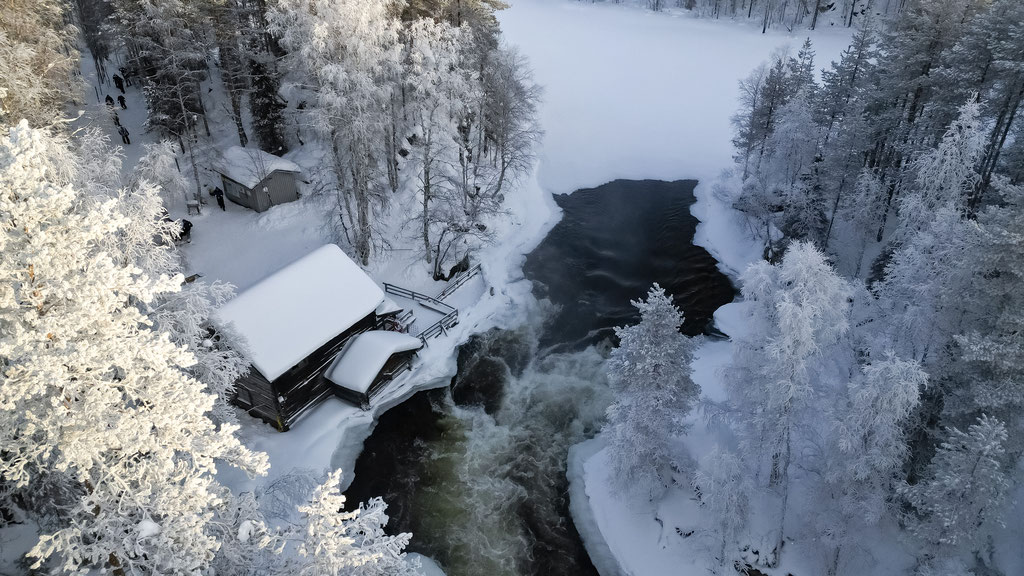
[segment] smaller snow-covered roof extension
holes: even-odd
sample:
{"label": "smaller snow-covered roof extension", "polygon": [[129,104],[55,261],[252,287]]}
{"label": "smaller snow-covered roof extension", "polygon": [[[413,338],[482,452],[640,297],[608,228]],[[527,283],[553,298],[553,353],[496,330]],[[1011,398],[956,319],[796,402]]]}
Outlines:
{"label": "smaller snow-covered roof extension", "polygon": [[369,331],[358,335],[346,345],[326,373],[327,378],[335,384],[360,393],[366,394],[374,380],[391,356],[397,353],[419,349],[423,345],[419,339],[402,333],[389,331]]}
{"label": "smaller snow-covered roof extension", "polygon": [[278,171],[297,173],[301,173],[301,168],[293,162],[258,149],[233,146],[224,151],[222,159],[216,164],[215,169],[221,174],[250,189],[254,188],[261,181],[273,172]]}
{"label": "smaller snow-covered roof extension", "polygon": [[273,381],[322,346],[374,311],[384,301],[384,293],[371,278],[335,244],[323,246],[265,278],[222,306],[215,315],[215,323],[224,324],[231,323],[236,331],[247,340],[246,357],[266,379]]}

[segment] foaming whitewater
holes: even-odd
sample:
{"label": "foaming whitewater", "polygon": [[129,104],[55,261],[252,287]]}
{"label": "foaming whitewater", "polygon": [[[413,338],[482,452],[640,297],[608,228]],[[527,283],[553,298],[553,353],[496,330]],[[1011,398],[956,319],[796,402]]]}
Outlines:
{"label": "foaming whitewater", "polygon": [[618,181],[556,199],[565,212],[562,220],[528,258],[523,272],[534,284],[536,297],[519,303],[529,320],[513,330],[494,329],[477,335],[459,349],[457,374],[449,388],[422,392],[382,416],[356,464],[355,480],[346,493],[352,504],[382,495],[389,506],[389,531],[414,533],[409,549],[437,560],[449,576],[597,575],[570,520],[565,470],[569,447],[593,436],[599,429],[611,398],[603,368],[612,335],[611,327],[637,321],[629,300],[642,297],[654,281],[669,289],[688,318],[683,330],[692,334],[707,330],[713,310],[733,299],[733,289],[709,254],[691,244],[696,221],[689,213],[694,182]]}
{"label": "foaming whitewater", "polygon": [[[569,518],[565,464],[569,447],[595,434],[611,399],[603,369],[604,355],[595,345],[576,352],[538,354],[539,319],[515,330],[493,330],[476,336],[460,350],[459,373],[450,389],[421,393],[430,401],[417,403],[412,410],[394,409],[382,417],[377,429],[400,428],[414,437],[380,439],[375,431],[363,454],[384,459],[391,450],[383,445],[411,442],[425,448],[413,470],[395,470],[390,473],[415,477],[415,483],[402,482],[383,495],[391,507],[392,529],[415,534],[410,549],[438,560],[448,575],[595,574]],[[380,482],[361,482],[366,476],[361,456],[354,484],[346,491],[353,503],[375,494]],[[411,428],[432,417],[435,421],[424,437]]]}

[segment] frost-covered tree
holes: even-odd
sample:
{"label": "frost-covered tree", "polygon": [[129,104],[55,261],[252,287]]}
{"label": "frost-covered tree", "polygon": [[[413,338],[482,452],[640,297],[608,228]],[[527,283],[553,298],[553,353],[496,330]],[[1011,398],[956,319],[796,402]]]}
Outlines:
{"label": "frost-covered tree", "polygon": [[848,400],[839,412],[836,440],[840,455],[839,465],[831,471],[830,480],[840,494],[842,508],[849,516],[867,524],[875,524],[886,512],[886,504],[893,494],[898,474],[908,457],[907,441],[905,436],[909,419],[919,402],[921,393],[927,382],[927,375],[916,361],[903,360],[888,353],[885,358],[862,367],[862,378],[851,380],[848,387]]}
{"label": "frost-covered tree", "polygon": [[716,574],[733,574],[735,562],[741,561],[739,541],[739,536],[747,525],[750,505],[748,496],[749,492],[747,470],[737,455],[722,450],[716,449],[703,458],[699,468],[692,481],[693,487],[699,496],[700,505],[709,518],[717,546],[715,558],[718,563]]}
{"label": "frost-covered tree", "polygon": [[890,512],[890,504],[900,483],[899,476],[909,456],[906,434],[927,380],[927,375],[916,361],[905,361],[888,352],[882,359],[864,366],[860,375],[853,378],[847,385],[847,398],[828,414],[833,421],[823,465],[825,484],[819,488],[825,505],[815,519],[816,527],[828,548],[827,572],[831,576],[837,574],[845,550],[856,549],[858,536],[877,523]]}
{"label": "frost-covered tree", "polygon": [[996,530],[1002,527],[1005,500],[1011,484],[1005,460],[1006,427],[997,419],[983,415],[964,432],[952,427],[946,439],[939,447],[929,466],[926,478],[917,484],[903,487],[900,491],[914,512],[905,517],[911,532],[932,548],[925,554],[942,556],[959,547],[969,552],[982,552]]}
{"label": "frost-covered tree", "polygon": [[9,0],[0,4],[0,125],[13,125],[21,119],[28,119],[33,125],[42,126],[49,125],[60,117],[69,101],[77,101],[82,88],[72,75],[78,65],[78,53],[75,44],[77,30],[68,22],[69,8],[65,3],[52,0]]}
{"label": "frost-covered tree", "polygon": [[1019,420],[1016,416],[1024,403],[1024,288],[1024,233],[1024,188],[996,179],[994,188],[1002,192],[1003,203],[986,209],[978,218],[980,229],[969,259],[961,262],[961,266],[972,270],[972,291],[959,293],[976,311],[975,321],[955,338],[961,355],[951,371],[958,382],[957,388],[944,405],[946,412],[956,418],[983,412],[1005,419],[1015,443],[1008,447],[1012,453],[1019,454],[1022,450]]}
{"label": "frost-covered tree", "polygon": [[621,490],[651,498],[657,498],[672,481],[672,468],[682,463],[674,443],[685,430],[684,419],[699,395],[699,386],[692,381],[690,365],[694,349],[694,343],[679,331],[683,321],[682,314],[661,287],[656,284],[648,292],[646,299],[631,302],[639,311],[641,319],[637,325],[615,329],[621,343],[612,352],[608,364],[609,381],[617,390],[616,399],[608,409],[608,420],[603,429],[607,442],[611,461],[610,474],[613,481]]}
{"label": "frost-covered tree", "polygon": [[185,176],[178,170],[172,142],[167,140],[156,143],[147,143],[143,145],[145,152],[133,168],[131,179],[128,184],[133,187],[141,186],[143,181],[160,188],[160,193],[166,207],[170,208],[188,201],[189,197],[189,184]]}
{"label": "frost-covered tree", "polygon": [[915,160],[913,167],[916,173],[916,186],[902,195],[899,204],[900,225],[895,237],[900,241],[907,239],[909,235],[923,228],[940,207],[953,206],[966,212],[968,197],[973,191],[979,177],[975,169],[983,150],[983,138],[979,104],[973,99],[961,107],[959,116],[946,131],[937,147],[922,154]]}
{"label": "frost-covered tree", "polygon": [[303,71],[308,82],[315,91],[307,111],[307,121],[331,151],[339,208],[336,221],[346,241],[353,245],[360,261],[365,265],[370,259],[373,239],[375,211],[386,203],[383,163],[394,160],[380,157],[387,148],[387,135],[390,125],[387,113],[399,77],[401,48],[399,41],[399,24],[393,14],[395,6],[388,0],[281,0],[269,14],[271,30],[280,35],[282,45],[291,51],[289,56],[296,69]]}
{"label": "frost-covered tree", "polygon": [[0,479],[21,488],[41,477],[60,478],[69,499],[58,504],[62,523],[45,532],[31,552],[37,567],[52,559],[52,568],[72,572],[91,567],[135,573],[191,573],[208,565],[221,545],[212,523],[233,498],[214,478],[218,466],[231,465],[253,474],[266,471],[266,456],[247,450],[235,437],[236,425],[215,426],[207,415],[216,399],[185,371],[196,362],[192,354],[152,327],[145,311],[159,296],[180,290],[181,277],[149,277],[133,263],[123,263],[107,250],[107,239],[122,232],[127,220],[117,209],[117,199],[90,199],[74,188],[74,164],[65,144],[29,127],[24,121],[0,141],[0,211],[6,215],[0,227],[1,273],[0,292],[0,409],[4,414],[0,428]]}
{"label": "frost-covered tree", "polygon": [[851,291],[848,283],[836,274],[820,251],[810,243],[796,242],[790,246],[779,265],[758,262],[748,267],[741,277],[743,298],[753,306],[748,333],[734,338],[735,347],[731,368],[725,373],[732,406],[731,412],[740,440],[740,450],[752,467],[759,484],[777,489],[780,493],[780,509],[776,551],[781,549],[785,527],[789,493],[789,472],[793,462],[794,449],[799,450],[802,444],[797,424],[804,418],[814,418],[807,413],[813,397],[822,391],[819,366],[824,352],[830,349],[847,331]]}
{"label": "frost-covered tree", "polygon": [[460,190],[450,191],[450,185],[454,180],[459,123],[466,113],[461,97],[470,92],[472,79],[462,65],[461,58],[462,45],[465,41],[465,31],[443,22],[439,23],[429,19],[420,19],[410,24],[405,32],[408,44],[404,79],[407,85],[405,114],[409,116],[415,138],[414,157],[419,166],[419,189],[422,208],[421,219],[425,258],[428,263],[440,259],[431,240],[431,232],[437,212],[431,210],[434,197],[452,194],[461,194]]}
{"label": "frost-covered tree", "polygon": [[970,257],[970,247],[977,225],[964,219],[960,210],[952,206],[943,206],[930,215],[931,221],[895,251],[885,267],[883,280],[873,287],[884,315],[880,320],[885,326],[886,347],[892,347],[900,356],[916,359],[929,366],[941,362],[949,352],[948,345],[954,336],[963,330],[965,318],[963,314],[965,301],[961,296],[971,289],[971,273],[963,265]]}
{"label": "frost-covered tree", "polygon": [[420,572],[407,560],[403,551],[410,539],[410,534],[387,535],[384,530],[387,523],[386,506],[381,498],[375,498],[351,511],[344,511],[346,499],[339,489],[341,471],[337,470],[330,475],[326,482],[316,489],[309,503],[298,508],[305,519],[300,526],[283,534],[284,541],[295,541],[298,558],[287,561],[274,572],[278,574],[299,574],[303,576],[313,576],[350,574],[362,576],[414,576]]}
{"label": "frost-covered tree", "polygon": [[[515,182],[523,174],[531,170],[535,158],[534,152],[542,134],[537,118],[537,109],[540,103],[541,89],[534,81],[532,71],[526,58],[515,47],[501,47],[493,52],[483,72],[482,83],[482,115],[483,129],[487,142],[482,148],[478,148],[478,163],[489,162],[493,170],[487,184],[482,186],[479,180],[475,181],[472,191],[467,186],[467,194],[479,193],[485,199],[500,196],[507,181]],[[476,186],[481,186],[482,190],[476,191]]]}

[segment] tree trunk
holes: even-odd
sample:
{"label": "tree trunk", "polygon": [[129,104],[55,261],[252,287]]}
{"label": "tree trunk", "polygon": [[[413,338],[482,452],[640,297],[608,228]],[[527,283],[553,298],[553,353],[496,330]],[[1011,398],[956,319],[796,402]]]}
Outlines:
{"label": "tree trunk", "polygon": [[425,253],[425,259],[427,263],[431,263],[431,245],[429,237],[429,203],[431,196],[431,183],[429,151],[429,140],[425,140],[425,144],[423,170],[423,188],[422,211],[422,231]]}
{"label": "tree trunk", "polygon": [[815,30],[818,17],[820,9],[821,0],[815,0],[814,12],[813,12],[811,25],[810,26],[810,30]]}

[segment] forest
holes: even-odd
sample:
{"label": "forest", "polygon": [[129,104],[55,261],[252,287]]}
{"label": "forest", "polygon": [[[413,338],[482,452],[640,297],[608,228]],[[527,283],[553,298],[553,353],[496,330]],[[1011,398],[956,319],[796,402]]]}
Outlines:
{"label": "forest", "polygon": [[[700,399],[686,367],[695,347],[676,332],[683,317],[658,286],[637,303],[642,323],[619,330],[620,346],[612,353],[608,372],[620,390],[606,425],[618,486],[654,498],[689,480],[710,517],[718,519],[715,556],[724,573],[741,566],[770,568],[779,564],[786,542],[812,538],[827,550],[827,574],[858,573],[840,568],[853,556],[868,555],[865,534],[895,530],[916,554],[915,574],[997,574],[993,561],[1020,476],[1024,314],[1024,125],[1020,111],[1024,90],[1024,4],[1014,0],[920,0],[889,19],[864,18],[857,23],[849,47],[818,74],[810,39],[797,52],[778,51],[739,83],[741,106],[733,118],[736,167],[718,185],[717,195],[731,200],[763,247],[762,259],[739,276],[748,325],[744,334],[731,336],[736,349],[723,376],[729,399],[718,403]],[[698,464],[672,439],[688,433],[679,416],[693,410],[709,421],[725,423],[735,436]],[[747,526],[774,523],[769,543],[750,541]]]}
{"label": "forest", "polygon": [[[299,149],[318,161],[307,183],[320,210],[314,223],[363,266],[409,251],[435,281],[466,256],[497,242],[512,199],[536,168],[544,134],[539,117],[544,94],[523,54],[503,40],[497,13],[507,5],[497,0],[11,0],[0,3],[0,376],[0,528],[29,527],[33,542],[17,565],[25,573],[202,574],[421,574],[405,550],[413,535],[388,533],[385,501],[346,503],[337,470],[309,490],[289,525],[270,523],[257,493],[229,489],[222,475],[267,476],[268,456],[248,446],[231,395],[234,382],[250,368],[233,333],[209,327],[212,313],[234,295],[234,286],[193,276],[178,248],[182,227],[167,210],[206,200],[219,132],[235,143],[282,155]],[[1024,328],[1024,4],[1018,0],[645,0],[634,7],[750,28],[750,34],[846,29],[852,40],[836,62],[817,62],[810,38],[795,50],[779,49],[737,83],[739,108],[732,119],[735,163],[714,186],[714,195],[739,212],[761,258],[737,276],[744,330],[729,334],[733,352],[720,376],[726,397],[708,398],[691,374],[704,339],[681,335],[682,313],[658,284],[635,303],[640,323],[619,328],[603,368],[616,394],[602,429],[615,493],[650,506],[680,492],[699,506],[714,574],[773,573],[804,544],[821,551],[828,576],[856,573],[879,538],[912,555],[915,576],[1004,574],[997,559],[1008,550],[1007,524],[1021,480]],[[85,74],[141,87],[148,142],[131,158],[79,112],[102,95]],[[699,459],[686,446],[698,422],[727,432]],[[118,121],[110,101],[103,122]]]}

